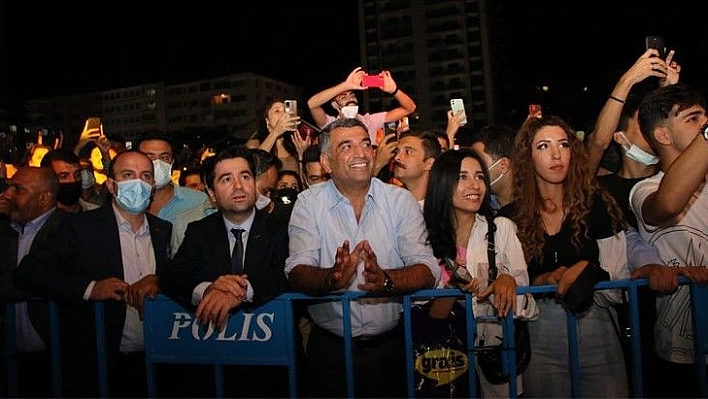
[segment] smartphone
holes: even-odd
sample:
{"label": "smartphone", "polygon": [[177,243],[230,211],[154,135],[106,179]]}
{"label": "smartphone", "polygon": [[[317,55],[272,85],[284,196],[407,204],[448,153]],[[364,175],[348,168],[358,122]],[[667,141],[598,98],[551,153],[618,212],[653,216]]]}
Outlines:
{"label": "smartphone", "polygon": [[83,130],[91,130],[98,129],[100,132],[101,126],[101,119],[98,117],[90,117],[86,120],[85,125],[85,129]]}
{"label": "smartphone", "polygon": [[394,121],[395,122],[388,122],[384,123],[384,136],[394,133],[395,135],[394,137],[387,140],[386,143],[387,144],[394,142],[398,140],[398,123]]}
{"label": "smartphone", "polygon": [[452,278],[454,278],[460,282],[465,284],[469,283],[472,277],[471,276],[465,267],[459,266],[456,262],[451,259],[446,257],[444,260],[445,265],[448,270],[452,272]]}
{"label": "smartphone", "polygon": [[296,100],[284,100],[285,112],[287,113],[291,113],[297,116],[298,115],[297,102]]}
{"label": "smartphone", "polygon": [[132,149],[132,141],[126,141],[126,149]]}
{"label": "smartphone", "polygon": [[659,54],[659,58],[664,59],[666,55],[665,50],[664,38],[661,36],[645,36],[645,43],[646,49],[654,48],[658,50]]}
{"label": "smartphone", "polygon": [[378,75],[364,75],[362,81],[362,85],[368,87],[373,87],[382,88],[383,86],[383,77],[382,77]]}
{"label": "smartphone", "polygon": [[461,109],[463,117],[460,122],[460,126],[463,126],[467,124],[467,120],[465,108],[463,100],[459,98],[455,98],[450,100],[451,109],[452,109],[454,115],[456,115]]}
{"label": "smartphone", "polygon": [[530,117],[542,118],[543,114],[542,113],[542,108],[541,104],[529,104],[528,108],[528,112]]}

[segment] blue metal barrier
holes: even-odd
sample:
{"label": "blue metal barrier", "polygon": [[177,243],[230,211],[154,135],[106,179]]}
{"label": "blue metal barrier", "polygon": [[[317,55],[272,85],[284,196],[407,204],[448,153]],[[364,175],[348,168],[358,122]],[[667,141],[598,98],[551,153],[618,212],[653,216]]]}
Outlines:
{"label": "blue metal barrier", "polygon": [[[247,311],[239,311],[230,316],[227,328],[221,333],[196,324],[194,314],[177,303],[162,295],[146,302],[144,310],[144,324],[147,380],[149,395],[155,397],[154,363],[215,364],[217,396],[223,396],[221,366],[226,364],[284,366],[288,368],[290,395],[297,396],[296,360],[295,341],[295,322],[293,314],[293,301],[342,301],[344,314],[349,314],[349,302],[365,296],[362,292],[347,292],[342,294],[314,297],[296,293],[284,294],[258,308]],[[456,290],[421,290],[403,297],[404,311],[403,316],[406,352],[408,396],[415,397],[411,311],[412,301],[423,298],[448,297],[466,298],[467,333],[469,368],[468,379],[471,397],[478,396],[473,348],[475,327],[471,303],[473,297]],[[708,380],[705,375],[708,352],[708,288],[690,284],[696,357],[696,375],[701,396],[708,397]],[[643,387],[639,313],[637,306],[630,306],[631,351],[631,366],[634,396],[643,398]],[[6,305],[6,340],[3,344],[6,350],[4,362],[10,378],[8,389],[9,396],[17,396],[17,375],[16,362],[13,358],[14,346],[14,303]],[[50,344],[53,377],[52,381],[54,397],[61,397],[61,377],[58,317],[56,302],[49,301],[51,339]],[[108,390],[103,305],[99,301],[95,304],[97,336],[96,341],[99,364],[99,394],[106,398]],[[582,396],[577,384],[579,374],[577,333],[575,316],[568,313],[569,351],[572,356],[571,373],[574,398]],[[595,290],[620,289],[627,291],[630,304],[638,304],[637,288],[648,284],[645,280],[620,280],[597,283]],[[354,378],[351,334],[344,335],[347,396],[354,397]],[[517,294],[555,292],[557,286],[540,286],[518,287]],[[515,350],[508,350],[503,358],[511,375],[515,375]],[[503,322],[504,336],[513,336],[513,320],[510,314]],[[516,378],[511,378],[509,384],[509,397],[517,397]],[[343,323],[344,331],[351,331],[351,320],[345,316]],[[510,349],[514,340],[504,340],[504,345]],[[679,277],[681,285],[690,283],[685,277]]]}

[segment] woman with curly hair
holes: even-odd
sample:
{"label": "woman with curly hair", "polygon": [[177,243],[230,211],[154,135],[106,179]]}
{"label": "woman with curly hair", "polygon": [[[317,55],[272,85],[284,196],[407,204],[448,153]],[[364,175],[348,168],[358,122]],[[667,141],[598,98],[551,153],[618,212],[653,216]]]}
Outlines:
{"label": "woman with curly hair", "polygon": [[[512,160],[514,173],[514,201],[499,211],[516,222],[528,267],[531,285],[558,285],[557,293],[536,295],[541,317],[529,324],[532,351],[531,360],[523,376],[525,397],[628,397],[628,387],[622,350],[615,326],[616,316],[610,303],[614,300],[610,292],[593,290],[594,284],[599,281],[626,277],[626,253],[623,215],[610,195],[599,186],[588,166],[587,157],[582,143],[568,124],[556,115],[540,118],[528,118],[517,132]],[[581,392],[573,392],[571,385],[571,371],[568,347],[566,311],[574,313],[577,319],[580,368],[578,386]]]}

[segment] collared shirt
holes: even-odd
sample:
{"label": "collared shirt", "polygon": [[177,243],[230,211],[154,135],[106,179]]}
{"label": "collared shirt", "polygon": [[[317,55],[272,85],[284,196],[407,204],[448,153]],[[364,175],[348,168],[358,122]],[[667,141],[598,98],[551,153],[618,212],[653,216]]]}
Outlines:
{"label": "collared shirt", "polygon": [[[358,223],[351,202],[338,191],[333,180],[312,186],[299,194],[294,206],[288,227],[290,255],[286,261],[285,270],[287,276],[298,265],[310,265],[321,268],[330,268],[334,266],[337,248],[347,239],[352,250],[361,240],[368,240],[382,269],[398,269],[415,264],[423,264],[428,267],[437,285],[440,277],[440,270],[431,248],[427,243],[427,231],[419,205],[413,195],[407,190],[373,178],[365,200],[365,204]],[[351,303],[352,325],[352,336],[377,335],[392,329],[397,325],[402,309],[400,300],[378,298],[374,301],[360,301]],[[342,337],[342,307],[340,301],[310,305],[309,311],[316,324]],[[363,262],[359,263],[356,276],[347,290],[358,291],[357,285],[363,283]]]}
{"label": "collared shirt", "polygon": [[[123,267],[124,281],[132,285],[147,275],[156,273],[156,261],[148,224],[147,217],[143,214],[143,223],[137,232],[133,232],[132,228],[129,222],[123,218],[116,208],[115,202],[113,205],[118,226]],[[140,319],[138,309],[128,305],[120,348],[120,352],[132,352],[144,350],[143,325]]]}
{"label": "collared shirt", "polygon": [[172,198],[160,210],[157,216],[172,223],[174,223],[178,216],[182,213],[209,200],[207,196],[204,192],[189,188],[176,185],[174,185],[174,192]]}
{"label": "collared shirt", "polygon": [[[25,352],[35,352],[45,350],[46,346],[30,321],[26,301],[22,301],[15,304],[16,342],[18,350]],[[11,222],[11,226],[18,234],[17,265],[30,251],[33,242],[38,232],[57,208],[53,208],[22,226]]]}
{"label": "collared shirt", "polygon": [[[377,134],[378,130],[383,128],[385,121],[386,112],[379,112],[375,113],[357,114],[356,118],[363,123],[367,128],[371,141],[373,145],[378,145],[378,138]],[[332,116],[327,114],[325,126],[319,126],[322,128],[336,120],[336,117]]]}
{"label": "collared shirt", "polygon": [[187,225],[193,221],[199,220],[210,215],[218,210],[211,201],[207,201],[188,210],[177,216],[173,224],[171,243],[171,248],[172,254],[175,254],[181,245],[182,244],[187,227]]}
{"label": "collared shirt", "polygon": [[[255,207],[252,213],[242,224],[238,225],[234,224],[225,217],[223,217],[226,232],[229,242],[229,252],[232,253],[236,242],[235,236],[231,233],[231,229],[239,228],[244,229],[241,238],[244,250],[243,258],[244,271],[247,275],[247,266],[245,262],[245,258],[249,234],[255,217]],[[205,291],[212,282],[202,282],[194,288],[192,295],[192,303],[196,305],[202,300]],[[246,301],[252,301],[254,292],[250,282],[247,282],[247,294]]]}

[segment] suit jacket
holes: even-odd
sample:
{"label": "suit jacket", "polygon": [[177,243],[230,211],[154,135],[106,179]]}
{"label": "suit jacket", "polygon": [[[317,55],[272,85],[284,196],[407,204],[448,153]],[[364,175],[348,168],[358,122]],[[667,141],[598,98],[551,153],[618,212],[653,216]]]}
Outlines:
{"label": "suit jacket", "polygon": [[[118,226],[112,203],[108,202],[105,206],[91,211],[66,215],[58,225],[59,234],[47,245],[32,251],[22,261],[14,273],[15,284],[34,295],[59,301],[62,349],[73,353],[84,351],[95,354],[95,331],[93,301],[83,301],[84,293],[90,282],[112,277],[124,278]],[[126,314],[126,303],[121,301],[105,301],[105,312],[106,342],[109,355],[118,353]],[[156,261],[156,274],[169,260],[169,246],[172,224],[147,213],[147,218]]]}
{"label": "suit jacket", "polygon": [[[220,276],[232,273],[231,256],[225,223],[221,212],[217,212],[202,219],[190,223],[187,228],[183,242],[169,265],[160,276],[161,292],[186,305],[190,305],[193,289],[202,282],[213,282]],[[244,270],[254,291],[253,304],[263,303],[286,291],[288,284],[284,271],[285,260],[288,255],[288,244],[287,225],[282,218],[275,218],[263,211],[256,211],[245,249]]]}
{"label": "suit jacket", "polygon": [[[33,296],[16,286],[13,281],[13,273],[17,266],[18,248],[18,234],[10,225],[9,219],[3,218],[0,222],[0,267],[2,271],[2,281],[0,281],[3,305],[7,302],[21,301]],[[31,301],[28,305],[28,311],[32,325],[45,343],[49,343],[48,313],[46,303]],[[30,247],[30,251],[43,246],[58,230],[59,223],[66,213],[56,208],[39,230],[34,238]]]}

